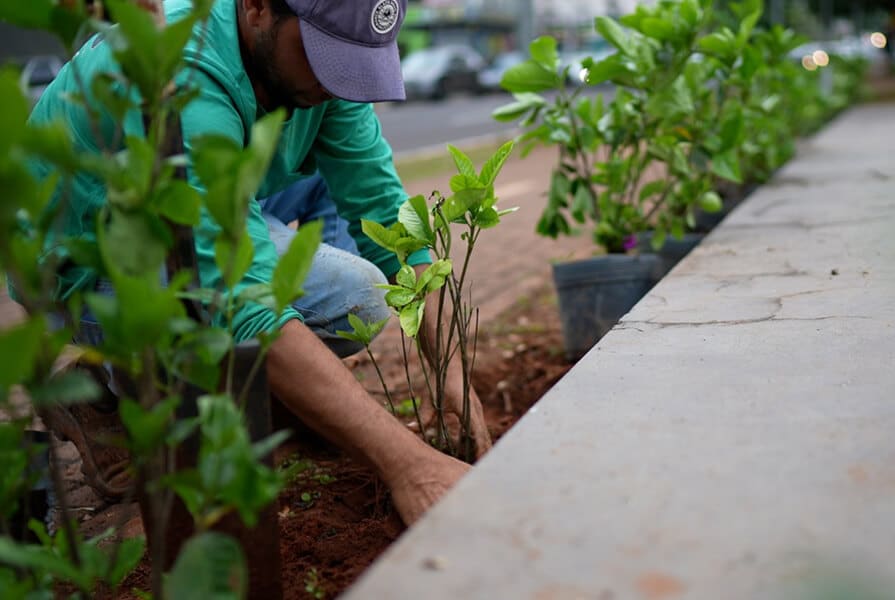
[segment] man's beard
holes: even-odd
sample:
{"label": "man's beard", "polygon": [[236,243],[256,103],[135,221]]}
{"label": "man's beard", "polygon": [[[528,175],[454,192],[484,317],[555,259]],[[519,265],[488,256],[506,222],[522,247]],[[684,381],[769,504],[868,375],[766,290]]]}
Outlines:
{"label": "man's beard", "polygon": [[254,74],[267,94],[269,106],[265,108],[272,110],[284,107],[289,115],[298,107],[295,102],[294,97],[290,94],[276,70],[275,65],[275,47],[279,27],[275,26],[272,32],[265,32],[259,33],[255,41],[254,50],[252,54],[252,60]]}

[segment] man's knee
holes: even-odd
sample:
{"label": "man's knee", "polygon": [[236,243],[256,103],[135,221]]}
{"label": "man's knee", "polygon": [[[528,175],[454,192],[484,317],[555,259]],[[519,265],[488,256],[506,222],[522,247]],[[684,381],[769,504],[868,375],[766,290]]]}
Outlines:
{"label": "man's knee", "polygon": [[354,314],[366,323],[376,322],[389,318],[391,311],[385,300],[385,290],[377,286],[387,284],[387,279],[375,265],[359,257],[354,257],[344,272],[343,287],[346,295],[348,307],[347,313]]}

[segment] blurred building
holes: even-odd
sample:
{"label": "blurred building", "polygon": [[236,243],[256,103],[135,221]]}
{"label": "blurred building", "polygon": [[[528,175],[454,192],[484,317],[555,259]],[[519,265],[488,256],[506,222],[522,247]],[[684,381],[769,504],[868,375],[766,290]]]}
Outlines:
{"label": "blurred building", "polygon": [[[556,37],[565,49],[574,49],[587,46],[596,36],[593,27],[594,17],[601,15],[619,16],[634,10],[639,0],[411,0],[405,27],[408,51],[422,46],[457,43],[470,44],[487,56],[506,50],[524,48],[531,39],[541,34],[548,33]],[[426,37],[420,37],[419,32],[426,32]],[[529,38],[520,44],[520,37]]]}

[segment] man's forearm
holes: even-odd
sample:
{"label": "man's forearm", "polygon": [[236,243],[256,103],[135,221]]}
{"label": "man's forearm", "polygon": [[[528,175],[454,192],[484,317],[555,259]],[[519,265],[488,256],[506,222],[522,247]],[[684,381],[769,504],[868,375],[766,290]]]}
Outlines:
{"label": "man's forearm", "polygon": [[351,373],[333,353],[303,324],[296,320],[284,326],[281,337],[275,342],[268,355],[267,370],[272,392],[310,427],[349,453],[371,464],[387,484],[428,448],[418,438],[384,410],[360,385]]}

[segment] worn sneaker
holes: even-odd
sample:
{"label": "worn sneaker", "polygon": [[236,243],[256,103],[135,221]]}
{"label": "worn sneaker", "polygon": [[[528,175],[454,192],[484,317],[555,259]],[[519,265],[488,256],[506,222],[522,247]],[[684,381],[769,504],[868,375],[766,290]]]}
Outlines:
{"label": "worn sneaker", "polygon": [[131,489],[134,479],[130,467],[130,453],[121,446],[127,434],[119,416],[117,399],[108,388],[96,369],[79,366],[90,371],[104,390],[104,396],[96,402],[73,405],[57,405],[41,408],[39,413],[47,428],[63,441],[71,441],[76,447],[82,459],[81,469],[89,486],[100,496],[111,501],[122,500]]}

